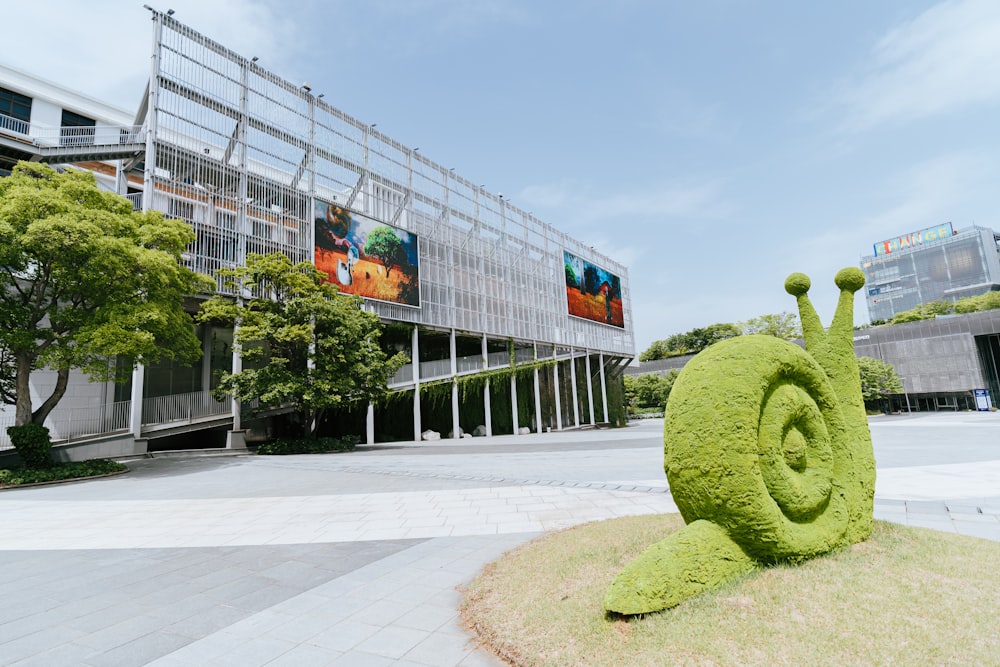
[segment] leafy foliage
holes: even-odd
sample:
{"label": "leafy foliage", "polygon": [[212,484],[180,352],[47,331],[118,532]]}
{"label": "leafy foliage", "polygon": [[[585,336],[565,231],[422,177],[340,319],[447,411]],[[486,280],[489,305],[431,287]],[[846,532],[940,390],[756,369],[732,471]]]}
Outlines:
{"label": "leafy foliage", "polygon": [[959,299],[955,302],[937,301],[922,304],[912,309],[898,313],[888,320],[888,324],[897,324],[934,318],[941,315],[958,314],[965,314],[1000,308],[1000,292],[994,291],[978,295]]}
{"label": "leafy foliage", "polygon": [[7,433],[24,466],[33,469],[45,468],[51,464],[50,450],[52,445],[48,428],[37,424],[29,423],[22,425],[8,427]]}
{"label": "leafy foliage", "polygon": [[672,369],[667,373],[662,375],[655,373],[649,373],[632,376],[628,375],[624,376],[625,386],[625,398],[626,404],[630,410],[650,408],[664,409],[674,383],[680,372],[676,369]]}
{"label": "leafy foliage", "polygon": [[795,314],[787,312],[776,314],[766,314],[738,323],[741,335],[761,334],[768,335],[787,340],[793,340],[802,336],[801,328],[798,322],[798,318]]}
{"label": "leafy foliage", "polygon": [[89,461],[64,463],[36,469],[27,468],[9,469],[0,469],[0,487],[5,487],[46,482],[58,481],[101,476],[127,471],[127,466],[114,461],[102,459],[87,460]]}
{"label": "leafy foliage", "polygon": [[[163,359],[190,362],[200,358],[201,350],[190,316],[183,311],[183,296],[211,291],[211,281],[180,266],[180,255],[195,236],[183,221],[167,221],[157,212],[136,213],[127,199],[99,189],[92,173],[75,171],[59,172],[38,163],[19,163],[8,178],[0,180],[0,393],[16,405],[15,424],[42,423],[65,393],[70,368],[79,368],[95,380],[115,379],[116,368],[130,369],[138,359],[153,363]],[[28,383],[31,372],[44,367],[56,371],[57,379],[52,393],[34,411]],[[108,364],[113,355],[126,363]]]}
{"label": "leafy foliage", "polygon": [[644,362],[698,353],[713,343],[740,335],[740,330],[736,325],[729,323],[718,323],[702,328],[696,328],[684,333],[676,334],[666,339],[654,341],[647,350],[640,354],[639,360]]}
{"label": "leafy foliage", "polygon": [[890,364],[874,358],[863,356],[858,358],[858,365],[860,373],[862,396],[865,401],[876,401],[893,394],[899,394],[903,392],[902,382],[896,373],[895,368]]}
{"label": "leafy foliage", "polygon": [[361,310],[359,298],[342,294],[309,262],[294,264],[284,254],[248,255],[246,266],[220,270],[216,273],[234,292],[255,294],[259,296],[237,300],[217,295],[203,303],[198,320],[235,324],[234,343],[240,346],[246,367],[236,374],[223,373],[217,393],[235,395],[241,402],[256,399],[269,406],[292,406],[299,417],[302,430],[313,437],[325,411],[344,407],[357,402],[375,402],[387,393],[387,381],[408,359],[401,352],[389,358],[379,344],[381,325],[375,314]]}
{"label": "leafy foliage", "polygon": [[358,438],[354,437],[340,438],[323,437],[310,439],[279,439],[257,446],[256,453],[263,455],[287,455],[353,451],[358,443]]}
{"label": "leafy foliage", "polygon": [[387,226],[382,225],[374,228],[368,235],[364,248],[365,254],[377,258],[386,268],[386,277],[387,279],[392,267],[401,265],[406,261],[402,242],[394,230]]}

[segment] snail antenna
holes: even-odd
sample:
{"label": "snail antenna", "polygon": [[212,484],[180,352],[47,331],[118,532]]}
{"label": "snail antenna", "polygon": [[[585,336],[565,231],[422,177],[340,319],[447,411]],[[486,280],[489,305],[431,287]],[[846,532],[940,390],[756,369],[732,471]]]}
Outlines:
{"label": "snail antenna", "polygon": [[864,273],[857,267],[849,267],[841,270],[835,275],[835,283],[840,290],[837,308],[828,335],[832,337],[849,340],[853,349],[853,323],[854,293],[861,289],[865,283]]}
{"label": "snail antenna", "polygon": [[809,277],[802,273],[793,273],[785,280],[785,289],[787,293],[795,297],[797,302],[806,350],[811,352],[825,343],[826,336],[823,325],[808,296],[808,291],[811,285]]}

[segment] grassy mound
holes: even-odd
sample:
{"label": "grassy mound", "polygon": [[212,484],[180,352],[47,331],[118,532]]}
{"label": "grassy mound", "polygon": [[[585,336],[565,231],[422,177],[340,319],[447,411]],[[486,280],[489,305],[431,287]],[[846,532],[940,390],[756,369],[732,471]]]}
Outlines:
{"label": "grassy mound", "polygon": [[995,608],[1000,597],[1000,543],[876,521],[872,538],[795,566],[779,566],[758,570],[728,586],[687,601],[672,610],[629,618],[604,613],[602,603],[606,591],[621,568],[648,546],[684,525],[679,514],[623,518],[588,524],[546,536],[518,548],[488,566],[466,593],[462,609],[464,621],[478,632],[483,642],[514,665],[578,666],[751,665],[1000,664],[1000,637],[996,632]]}

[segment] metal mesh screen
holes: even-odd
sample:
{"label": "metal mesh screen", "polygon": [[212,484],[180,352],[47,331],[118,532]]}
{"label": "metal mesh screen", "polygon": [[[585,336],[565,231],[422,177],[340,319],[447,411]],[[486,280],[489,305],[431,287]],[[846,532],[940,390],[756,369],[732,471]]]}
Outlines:
{"label": "metal mesh screen", "polygon": [[[191,268],[207,274],[244,261],[247,253],[283,252],[296,261],[314,258],[313,201],[317,198],[417,235],[419,243],[420,308],[373,300],[365,305],[385,319],[501,337],[575,346],[622,356],[634,355],[627,269],[489,192],[340,111],[307,90],[282,79],[167,16],[154,11],[154,50],[151,75],[145,206],[188,221],[198,235],[188,255]],[[563,254],[565,250],[620,277],[624,328],[568,316]]]}

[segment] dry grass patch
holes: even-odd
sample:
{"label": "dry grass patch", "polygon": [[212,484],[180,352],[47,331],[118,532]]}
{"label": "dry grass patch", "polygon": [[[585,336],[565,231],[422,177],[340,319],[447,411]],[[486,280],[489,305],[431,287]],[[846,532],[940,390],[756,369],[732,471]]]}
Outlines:
{"label": "dry grass patch", "polygon": [[646,547],[684,525],[679,515],[657,515],[617,519],[580,526],[540,538],[513,551],[488,566],[467,591],[462,610],[465,621],[479,633],[483,642],[514,665],[553,666],[772,665],[1000,665],[1000,644],[996,614],[1000,604],[1000,543],[880,522],[870,540],[797,566],[779,566],[760,570],[724,588],[689,601],[664,612],[629,618],[605,614],[602,599],[618,571]]}

